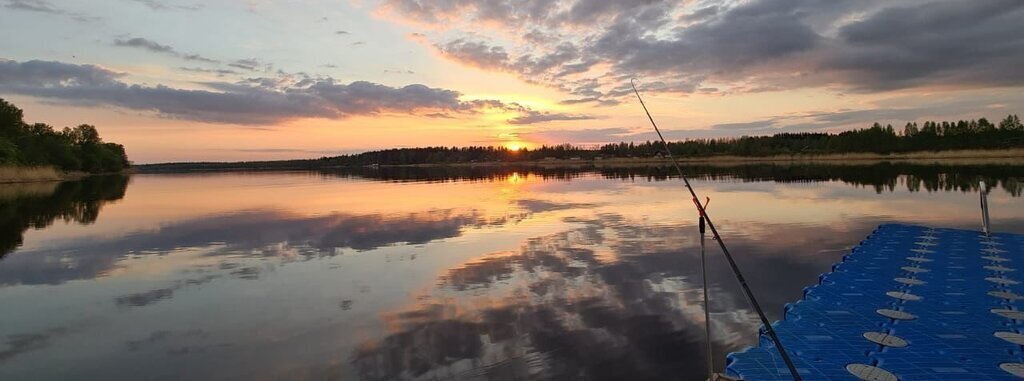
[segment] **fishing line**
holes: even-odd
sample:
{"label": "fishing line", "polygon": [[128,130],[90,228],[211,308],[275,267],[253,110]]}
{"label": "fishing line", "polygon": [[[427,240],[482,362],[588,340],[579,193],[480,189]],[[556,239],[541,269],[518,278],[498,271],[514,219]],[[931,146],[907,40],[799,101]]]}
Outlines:
{"label": "fishing line", "polygon": [[797,369],[784,348],[781,341],[763,311],[738,266],[717,230],[711,219],[707,214],[696,193],[675,157],[672,154],[669,146],[645,104],[635,85],[636,78],[632,78],[630,82],[632,88],[665,149],[667,155],[690,193],[692,200],[700,215],[705,221],[712,234],[713,239],[717,241],[747,299],[756,312],[766,332],[778,350],[794,380],[802,381]]}

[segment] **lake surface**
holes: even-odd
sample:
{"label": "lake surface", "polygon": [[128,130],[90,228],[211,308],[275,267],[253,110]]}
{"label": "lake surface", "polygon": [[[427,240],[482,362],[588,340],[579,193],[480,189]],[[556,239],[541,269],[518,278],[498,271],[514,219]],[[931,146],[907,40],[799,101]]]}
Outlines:
{"label": "lake surface", "polygon": [[[473,380],[554,379],[703,379],[705,359],[696,212],[680,183],[666,168],[572,169],[409,169],[393,170],[188,174],[150,174],[91,178],[75,182],[0,186],[0,380],[288,379],[469,379]],[[784,304],[799,299],[806,287],[881,223],[896,222],[979,229],[977,180],[995,185],[989,200],[995,229],[1024,233],[1024,167],[1007,165],[950,166],[881,164],[877,165],[691,167],[697,192],[712,199],[708,209],[770,318],[780,319]],[[719,368],[726,354],[756,342],[758,324],[719,251],[709,243],[714,345]]]}

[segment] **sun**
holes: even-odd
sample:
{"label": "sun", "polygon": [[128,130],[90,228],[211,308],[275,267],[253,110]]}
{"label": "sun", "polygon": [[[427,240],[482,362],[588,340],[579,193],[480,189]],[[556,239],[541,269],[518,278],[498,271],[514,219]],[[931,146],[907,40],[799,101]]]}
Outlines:
{"label": "sun", "polygon": [[505,144],[505,146],[508,150],[515,151],[519,151],[524,148],[525,148],[525,144],[524,144],[520,142],[510,142]]}

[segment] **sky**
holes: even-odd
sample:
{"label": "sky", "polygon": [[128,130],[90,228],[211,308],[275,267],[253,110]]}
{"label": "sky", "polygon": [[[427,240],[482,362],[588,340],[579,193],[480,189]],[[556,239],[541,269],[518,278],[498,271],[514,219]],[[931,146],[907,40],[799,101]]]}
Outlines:
{"label": "sky", "polygon": [[999,118],[1024,111],[1024,2],[1017,0],[942,1],[806,0],[686,1],[625,0],[0,0],[0,97],[24,109],[26,120],[62,127],[86,123],[95,125],[105,140],[122,143],[133,162],[258,160],[331,156],[389,147],[499,145],[514,148],[563,143],[593,144],[654,139],[629,83],[633,78],[669,139],[701,138],[860,128],[879,122],[901,126],[909,121]]}

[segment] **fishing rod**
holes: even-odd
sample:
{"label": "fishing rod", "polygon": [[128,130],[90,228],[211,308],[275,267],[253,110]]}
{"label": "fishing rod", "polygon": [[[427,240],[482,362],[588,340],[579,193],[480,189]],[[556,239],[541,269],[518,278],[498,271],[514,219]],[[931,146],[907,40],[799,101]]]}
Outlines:
{"label": "fishing rod", "polygon": [[717,230],[711,219],[707,214],[696,193],[675,157],[672,154],[669,146],[645,104],[635,85],[636,78],[632,78],[630,82],[632,88],[665,149],[667,155],[690,193],[692,200],[700,215],[705,221],[712,234],[712,238],[717,241],[747,299],[756,312],[766,332],[780,353],[782,358],[795,381],[803,381],[772,326],[756,299],[751,289]]}
{"label": "fishing rod", "polygon": [[[703,288],[703,299],[705,320],[706,342],[706,352],[708,381],[715,381],[714,372],[714,363],[712,339],[709,295],[708,288],[708,276],[705,251],[705,220],[703,215],[699,217],[700,249],[701,265]],[[705,210],[710,198],[704,205]]]}

